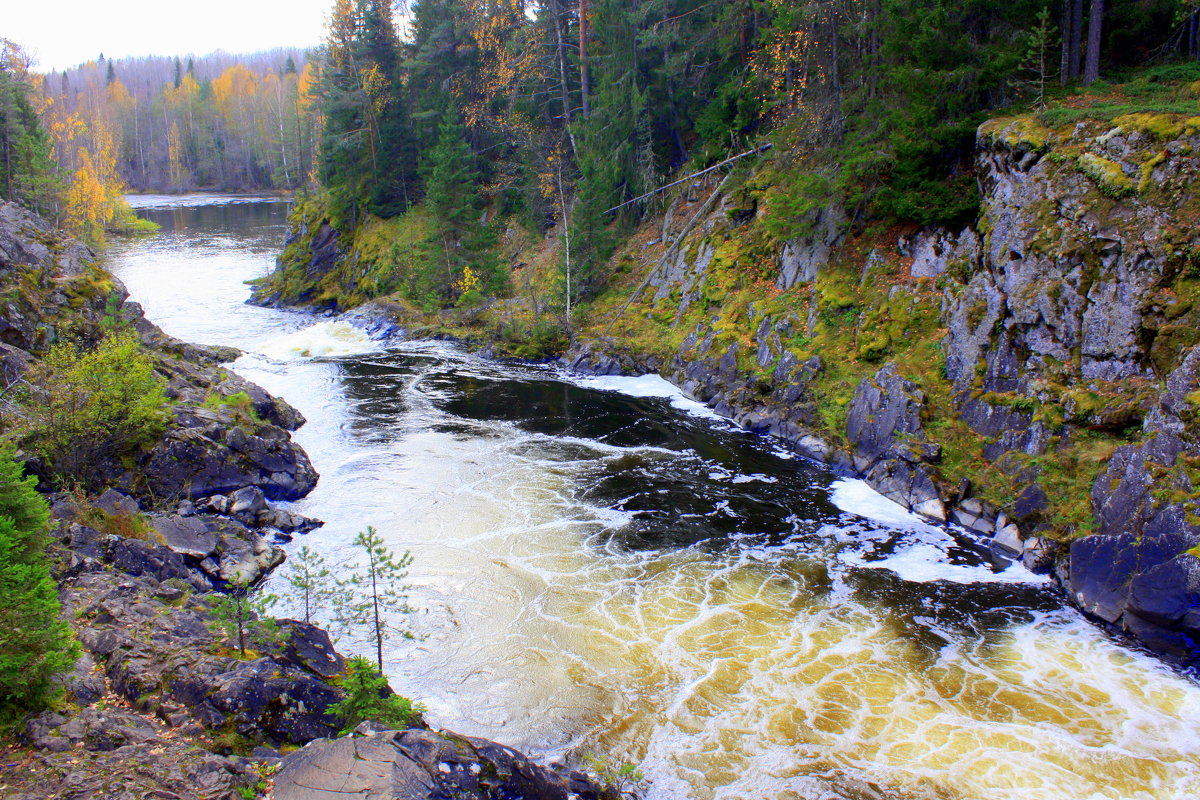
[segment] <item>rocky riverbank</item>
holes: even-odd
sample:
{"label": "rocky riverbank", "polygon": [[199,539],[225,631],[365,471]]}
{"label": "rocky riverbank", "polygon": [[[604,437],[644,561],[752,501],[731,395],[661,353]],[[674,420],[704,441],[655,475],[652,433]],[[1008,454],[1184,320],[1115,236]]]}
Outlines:
{"label": "rocky riverbank", "polygon": [[[18,392],[56,342],[68,336],[86,349],[115,329],[134,332],[169,400],[169,416],[158,439],[90,463],[87,484],[51,495],[51,553],[60,601],[83,650],[56,706],[23,721],[16,741],[0,746],[0,793],[9,798],[234,798],[272,795],[279,798],[334,798],[363,780],[368,750],[383,770],[383,744],[401,765],[357,795],[375,797],[461,797],[602,798],[608,790],[567,767],[543,768],[500,744],[428,730],[420,721],[409,731],[383,732],[368,726],[349,739],[334,741],[343,723],[333,707],[346,696],[339,683],[347,664],[322,628],[293,620],[278,620],[279,635],[251,641],[244,651],[231,642],[217,607],[232,584],[255,584],[285,560],[278,543],[322,524],[276,507],[270,501],[300,498],[314,487],[318,476],[290,433],[305,422],[295,408],[222,368],[237,351],[191,345],[169,338],[148,321],[93,253],[18,206],[0,203],[0,365],[9,391]],[[47,488],[75,482],[54,463],[31,458],[27,463]],[[19,400],[5,408],[6,435],[20,441],[24,414]]]}
{"label": "rocky riverbank", "polygon": [[[1133,113],[1112,121],[1046,127],[1033,116],[994,120],[978,130],[976,168],[984,203],[978,223],[959,231],[924,229],[862,230],[834,205],[795,220],[796,236],[782,243],[761,224],[771,198],[768,178],[754,174],[719,191],[701,182],[683,189],[662,218],[652,220],[612,259],[607,285],[582,315],[562,362],[573,369],[602,374],[655,372],[748,429],[783,437],[801,453],[862,477],[880,492],[930,519],[961,526],[1002,556],[1054,574],[1072,601],[1090,615],[1176,663],[1200,667],[1200,472],[1200,432],[1196,428],[1200,246],[1197,236],[1200,130],[1191,119]],[[327,304],[362,256],[309,210],[298,222],[276,279],[259,289],[259,302]],[[510,343],[523,302],[515,299],[483,308],[422,315],[395,297],[360,305],[347,318],[378,334],[457,335],[485,348]]]}

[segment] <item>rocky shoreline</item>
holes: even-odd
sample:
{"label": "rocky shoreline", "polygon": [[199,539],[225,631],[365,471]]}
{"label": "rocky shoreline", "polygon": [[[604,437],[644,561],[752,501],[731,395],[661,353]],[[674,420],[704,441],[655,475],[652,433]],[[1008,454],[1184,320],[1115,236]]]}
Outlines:
{"label": "rocky shoreline", "polygon": [[[747,430],[778,436],[804,455],[864,479],[879,492],[933,521],[962,527],[1001,557],[1053,575],[1072,603],[1093,618],[1177,665],[1200,669],[1200,414],[1200,347],[1192,332],[1200,327],[1200,246],[1180,222],[1196,212],[1200,132],[1182,125],[1165,141],[1159,128],[1134,115],[1122,128],[1086,123],[1051,130],[1029,117],[992,121],[979,128],[976,157],[984,209],[977,224],[957,233],[940,229],[909,230],[859,256],[846,239],[844,214],[834,207],[813,212],[807,232],[771,253],[775,289],[762,301],[729,310],[726,271],[737,269],[735,243],[757,241],[745,227],[756,211],[741,192],[722,197],[669,264],[656,266],[644,284],[639,324],[664,340],[700,307],[713,309],[663,353],[584,326],[560,360],[564,367],[589,374],[658,374]],[[339,317],[375,336],[429,336],[429,318],[385,298],[364,304]],[[312,240],[307,278],[316,280],[341,269],[353,256],[341,250],[334,230]],[[830,402],[831,358],[853,358],[859,370],[835,404]],[[470,344],[488,353],[502,325],[475,311],[484,324]],[[794,344],[816,341],[843,349],[802,357]],[[892,352],[917,353],[941,366],[886,358]],[[851,349],[833,334],[839,325],[852,327]],[[926,350],[903,350],[905,337],[924,338]],[[266,285],[256,294],[260,303],[281,304]],[[987,473],[997,487],[963,476],[971,471]],[[292,251],[301,251],[306,231],[294,231]]]}
{"label": "rocky shoreline", "polygon": [[[0,280],[8,287],[0,311],[0,369],[12,388],[64,330],[81,341],[98,341],[113,325],[135,331],[166,389],[171,414],[163,435],[131,457],[92,465],[101,487],[51,495],[51,553],[60,601],[84,652],[63,680],[64,698],[53,708],[24,721],[20,742],[0,747],[0,756],[11,768],[0,771],[0,793],[15,800],[49,797],[118,800],[148,797],[226,800],[254,796],[299,800],[345,797],[454,797],[607,798],[612,791],[564,765],[543,768],[503,745],[417,726],[398,733],[365,726],[346,739],[336,739],[342,723],[332,707],[346,696],[339,683],[347,664],[322,628],[293,620],[277,620],[282,635],[241,652],[230,644],[213,608],[232,584],[255,584],[283,562],[286,554],[276,544],[322,524],[274,506],[271,501],[298,499],[315,487],[318,475],[290,434],[305,422],[293,407],[221,367],[238,352],[179,343],[155,327],[93,254],[15,204],[0,204]],[[53,467],[34,461],[26,464],[49,483]]]}

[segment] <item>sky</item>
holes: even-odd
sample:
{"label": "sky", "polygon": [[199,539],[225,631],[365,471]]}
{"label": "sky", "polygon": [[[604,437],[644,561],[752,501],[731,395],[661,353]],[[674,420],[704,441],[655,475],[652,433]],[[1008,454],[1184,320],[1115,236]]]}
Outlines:
{"label": "sky", "polygon": [[219,50],[237,54],[283,47],[313,47],[321,41],[333,0],[204,0],[186,3],[151,0],[3,0],[4,10],[0,14],[0,36],[15,42],[36,58],[35,70],[43,72],[68,68],[98,57],[101,52],[108,58],[154,55],[203,55]]}

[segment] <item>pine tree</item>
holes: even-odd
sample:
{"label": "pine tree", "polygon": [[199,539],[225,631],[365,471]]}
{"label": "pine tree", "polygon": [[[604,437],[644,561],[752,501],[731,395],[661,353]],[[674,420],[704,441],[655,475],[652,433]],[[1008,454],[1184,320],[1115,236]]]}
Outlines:
{"label": "pine tree", "polygon": [[286,580],[292,591],[292,596],[303,608],[305,623],[312,623],[313,614],[319,612],[335,599],[344,588],[343,584],[337,580],[328,567],[325,557],[303,545],[293,558],[289,559]]}
{"label": "pine tree", "polygon": [[425,188],[425,201],[435,221],[441,242],[443,275],[439,283],[442,294],[448,299],[454,299],[464,291],[462,282],[468,268],[486,291],[494,293],[504,290],[504,275],[491,250],[495,240],[491,227],[483,221],[483,199],[481,195],[476,159],[465,138],[465,130],[451,107],[443,118],[436,146],[427,152],[424,166]]}
{"label": "pine tree", "polygon": [[414,634],[397,618],[413,612],[408,603],[408,591],[412,588],[405,583],[413,557],[407,551],[398,557],[385,547],[383,538],[374,527],[369,527],[355,538],[354,545],[362,550],[366,563],[362,571],[354,573],[349,582],[351,591],[341,597],[336,612],[339,621],[345,629],[367,628],[375,646],[378,671],[383,672],[383,645],[393,634],[412,639]]}
{"label": "pine tree", "polygon": [[236,642],[241,656],[247,656],[247,642],[271,645],[281,640],[282,634],[276,620],[269,614],[270,610],[279,600],[275,594],[255,594],[249,584],[240,575],[230,583],[227,592],[212,599],[210,608],[213,620],[211,626]]}

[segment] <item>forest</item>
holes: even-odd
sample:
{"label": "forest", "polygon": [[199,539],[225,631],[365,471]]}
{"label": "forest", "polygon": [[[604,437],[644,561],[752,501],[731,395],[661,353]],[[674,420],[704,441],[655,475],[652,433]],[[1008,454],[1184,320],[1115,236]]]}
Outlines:
{"label": "forest", "polygon": [[976,126],[999,109],[1044,105],[1046,97],[1144,66],[1194,61],[1199,53],[1197,0],[970,0],[637,0],[433,0],[396,4],[387,0],[334,0],[324,45],[311,54],[281,51],[245,56],[97,60],[61,73],[37,74],[11,43],[5,49],[3,135],[5,197],[20,197],[92,236],[121,215],[102,210],[122,191],[318,190],[338,224],[351,231],[365,219],[410,216],[417,268],[408,270],[406,292],[424,305],[455,303],[464,295],[504,293],[506,280],[494,247],[504,219],[539,233],[559,226],[569,303],[587,298],[612,247],[662,197],[655,190],[672,180],[772,142],[784,167],[772,192],[767,222],[784,239],[807,211],[838,198],[860,226],[874,221],[961,224],[976,216],[979,198],[970,162]]}

